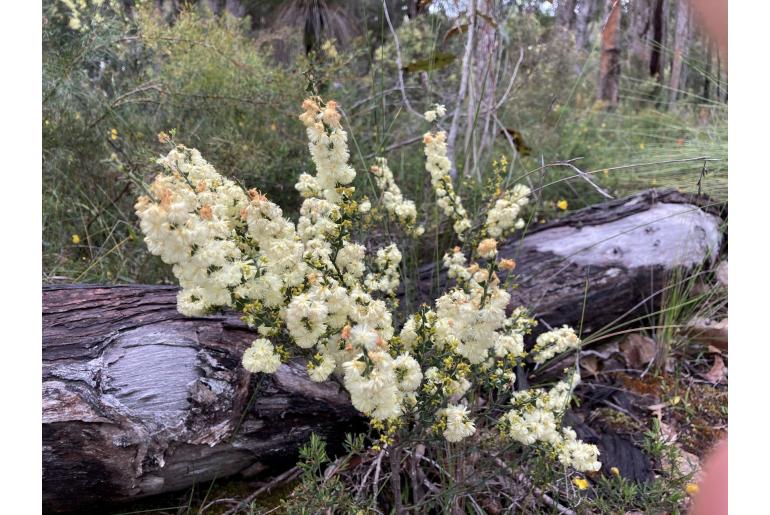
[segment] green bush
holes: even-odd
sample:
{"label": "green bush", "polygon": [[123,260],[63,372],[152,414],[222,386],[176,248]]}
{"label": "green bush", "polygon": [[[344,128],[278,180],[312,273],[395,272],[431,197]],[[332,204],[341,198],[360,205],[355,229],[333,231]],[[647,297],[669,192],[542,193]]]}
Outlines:
{"label": "green bush", "polygon": [[[305,83],[301,65],[288,69],[272,64],[249,36],[248,20],[238,20],[227,15],[215,17],[204,11],[185,11],[170,25],[148,8],[139,8],[129,14],[106,5],[93,5],[79,12],[79,30],[72,29],[72,13],[60,2],[47,1],[44,7],[43,56],[43,132],[44,224],[43,235],[44,281],[155,282],[168,280],[169,270],[157,260],[147,260],[137,238],[131,205],[140,181],[150,179],[159,171],[154,162],[162,150],[156,134],[176,128],[176,138],[204,150],[211,160],[238,180],[258,188],[290,208],[296,205],[292,184],[306,166],[304,135],[296,116]],[[99,23],[87,23],[99,14]]]}

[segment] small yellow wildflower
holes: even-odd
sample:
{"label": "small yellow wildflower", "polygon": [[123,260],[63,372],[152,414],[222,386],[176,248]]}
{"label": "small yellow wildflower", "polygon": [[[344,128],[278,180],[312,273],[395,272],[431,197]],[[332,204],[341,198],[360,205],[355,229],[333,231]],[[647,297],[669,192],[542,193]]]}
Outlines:
{"label": "small yellow wildflower", "polygon": [[685,489],[687,494],[691,496],[696,495],[699,491],[699,487],[697,484],[693,483],[688,483]]}
{"label": "small yellow wildflower", "polygon": [[620,472],[618,468],[616,467],[612,467],[611,466],[610,471],[614,476],[618,477],[620,474]]}
{"label": "small yellow wildflower", "polygon": [[566,199],[562,199],[558,201],[556,205],[559,209],[563,210],[567,210],[568,206],[568,202]]}
{"label": "small yellow wildflower", "polygon": [[80,243],[81,241],[80,236],[77,234],[73,234],[71,237],[71,239],[72,243],[76,245]]}
{"label": "small yellow wildflower", "polygon": [[645,149],[645,145],[644,143],[640,143],[639,146],[640,149],[643,150]]}
{"label": "small yellow wildflower", "polygon": [[587,480],[583,478],[577,477],[573,479],[573,484],[580,490],[585,490],[588,488],[589,484]]}
{"label": "small yellow wildflower", "polygon": [[119,139],[118,138],[118,133],[117,129],[113,128],[110,131],[110,139],[115,140]]}
{"label": "small yellow wildflower", "polygon": [[333,59],[339,56],[333,40],[329,39],[324,42],[322,46],[322,50],[326,53],[327,56]]}
{"label": "small yellow wildflower", "polygon": [[676,405],[681,401],[681,397],[678,395],[677,395],[672,398],[671,403],[672,405]]}

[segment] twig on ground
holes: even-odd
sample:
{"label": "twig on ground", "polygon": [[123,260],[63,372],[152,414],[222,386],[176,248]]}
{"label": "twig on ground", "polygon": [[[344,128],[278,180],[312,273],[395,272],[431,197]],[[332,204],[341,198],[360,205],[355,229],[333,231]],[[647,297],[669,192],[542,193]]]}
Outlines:
{"label": "twig on ground", "polygon": [[401,466],[400,453],[400,448],[397,446],[391,446],[389,452],[389,456],[391,472],[390,480],[394,501],[394,511],[396,515],[400,515],[404,513],[401,496],[401,487],[400,470]]}
{"label": "twig on ground", "polygon": [[[365,485],[368,478],[371,473],[375,467],[377,462],[377,458],[375,458],[363,476],[361,480],[357,489],[357,495],[364,490]],[[381,456],[383,451],[380,451],[377,457]]]}

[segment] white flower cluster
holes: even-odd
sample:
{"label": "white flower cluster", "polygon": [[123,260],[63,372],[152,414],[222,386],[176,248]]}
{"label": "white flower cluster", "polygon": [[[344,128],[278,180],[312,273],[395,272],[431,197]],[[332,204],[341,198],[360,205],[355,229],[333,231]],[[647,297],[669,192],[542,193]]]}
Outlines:
{"label": "white flower cluster", "polygon": [[[374,419],[385,420],[399,417],[403,414],[405,404],[412,405],[416,402],[415,392],[422,381],[422,372],[416,360],[407,354],[401,354],[394,359],[384,348],[367,352],[365,361],[362,353],[357,359],[343,363],[344,383],[351,396],[351,400],[355,408]],[[361,334],[363,339],[376,338],[376,334]],[[385,346],[378,338],[374,345]],[[350,341],[356,339],[351,331]]]}
{"label": "white flower cluster", "polygon": [[376,255],[375,264],[377,271],[369,274],[364,283],[369,292],[379,291],[388,295],[395,295],[397,289],[400,283],[399,268],[402,257],[401,253],[395,244],[391,244],[386,247],[378,250]]}
{"label": "white flower cluster", "polygon": [[454,247],[451,253],[448,253],[443,256],[443,265],[448,271],[448,278],[455,279],[459,282],[464,282],[469,281],[472,275],[467,266],[467,260],[460,247]]}
{"label": "white flower cluster", "polygon": [[525,224],[524,220],[519,216],[521,209],[529,203],[529,197],[532,191],[527,186],[517,183],[514,187],[504,193],[494,204],[488,212],[484,228],[487,234],[493,238],[499,238],[507,236],[514,230],[523,228]]}
{"label": "white flower cluster", "polygon": [[148,249],[167,263],[171,264],[182,288],[178,296],[178,311],[189,316],[197,316],[216,306],[233,306],[232,290],[253,279],[255,268],[253,263],[234,240],[235,230],[241,224],[239,213],[248,201],[246,194],[235,183],[222,177],[203,159],[198,151],[181,147],[171,151],[166,157],[158,160],[168,173],[159,175],[149,188],[154,200],[146,196],[140,197],[135,206]]}
{"label": "white flower cluster", "polygon": [[577,436],[574,430],[568,427],[563,427],[562,432],[562,440],[555,447],[558,453],[559,460],[563,465],[570,466],[579,471],[587,471],[596,472],[601,469],[601,464],[598,459],[600,454],[597,446],[591,444],[587,444],[577,439]]}
{"label": "white flower cluster", "polygon": [[438,118],[445,116],[446,112],[445,106],[441,104],[434,104],[432,109],[425,112],[424,116],[427,121],[432,123]]}
{"label": "white flower cluster", "polygon": [[[316,97],[304,101],[301,119],[306,126],[315,175],[303,174],[295,187],[304,198],[296,225],[284,217],[280,208],[254,189],[246,192],[217,173],[196,151],[179,146],[160,161],[167,172],[156,177],[147,196],[139,199],[136,208],[149,250],[171,265],[182,287],[177,304],[183,314],[199,316],[223,307],[239,309],[248,325],[257,328],[260,336],[243,354],[243,366],[251,372],[274,373],[291,354],[307,356],[309,378],[321,382],[333,375],[342,380],[354,406],[381,427],[386,423],[401,427],[419,420],[450,442],[459,442],[477,433],[474,412],[479,406],[476,396],[486,388],[513,387],[516,369],[526,359],[542,360],[580,344],[574,332],[566,327],[540,336],[533,355],[526,352],[523,339],[534,323],[520,307],[507,315],[510,294],[501,286],[497,271],[514,269],[513,260],[499,260],[496,238],[481,238],[475,250],[485,264],[470,261],[459,247],[444,256],[444,264],[457,284],[435,301],[435,310],[425,306],[408,318],[396,337],[390,306],[400,283],[401,253],[395,243],[377,250],[374,256],[351,238],[370,206],[355,201],[347,139],[336,105]],[[560,460],[586,469],[594,463],[596,454],[559,425],[559,416],[569,401],[575,377],[549,391],[527,390],[513,393],[513,410],[504,417],[502,426],[510,437],[526,443],[541,441],[557,446]],[[454,230],[463,239],[471,225],[449,178],[444,132],[425,135],[427,165],[442,211],[454,220]],[[379,159],[375,172],[385,208],[410,228],[417,228],[415,204],[402,198],[384,159]],[[516,195],[503,196],[520,206],[528,190],[520,189]],[[435,108],[440,117],[443,106]]]}
{"label": "white flower cluster", "polygon": [[318,189],[323,192],[324,197],[331,202],[339,202],[341,199],[337,190],[338,186],[350,184],[355,177],[355,171],[348,163],[349,153],[347,145],[347,133],[341,127],[341,116],[334,101],[328,101],[323,110],[314,99],[306,99],[303,103],[304,114],[300,115],[300,119],[305,124],[309,141],[309,149],[315,165],[317,174],[315,180]]}
{"label": "white flower cluster", "polygon": [[580,374],[575,371],[568,380],[559,382],[550,390],[535,389],[514,392],[512,402],[514,408],[502,416],[500,420],[501,432],[525,445],[530,445],[540,442],[547,444],[558,454],[560,462],[581,471],[597,471],[601,466],[598,460],[598,448],[594,445],[586,444],[576,439],[576,433],[569,427],[560,428],[560,420],[569,404],[572,392],[580,380]]}
{"label": "white flower cluster", "polygon": [[439,345],[451,345],[459,355],[464,357],[472,364],[480,364],[489,357],[489,350],[493,348],[501,336],[498,332],[503,328],[506,318],[506,310],[511,294],[498,287],[499,282],[489,276],[488,270],[481,268],[469,282],[469,293],[458,287],[436,300],[436,312],[438,320],[436,324],[436,339]]}
{"label": "white flower cluster", "polygon": [[376,158],[377,164],[372,166],[370,170],[375,177],[375,181],[382,194],[382,206],[389,215],[395,218],[408,234],[414,237],[420,237],[424,232],[424,227],[417,224],[417,211],[414,201],[410,200],[404,198],[399,187],[396,184],[392,172],[389,167],[385,158]]}
{"label": "white flower cluster", "polygon": [[451,163],[447,156],[446,137],[446,132],[442,131],[435,134],[428,132],[422,137],[425,145],[426,169],[430,174],[432,186],[437,196],[437,204],[445,216],[449,217],[454,221],[453,229],[462,242],[465,238],[465,234],[471,227],[471,223],[459,197],[455,193],[449,172],[451,167]]}
{"label": "white flower cluster", "polygon": [[536,343],[532,350],[533,356],[534,363],[543,363],[555,356],[569,350],[576,349],[580,347],[581,342],[573,329],[565,325],[558,329],[543,333],[538,336]]}
{"label": "white flower cluster", "polygon": [[445,421],[446,429],[442,432],[448,442],[458,442],[467,437],[475,433],[476,429],[474,423],[469,417],[469,412],[465,406],[459,405],[449,405],[440,412],[441,416],[445,417]]}
{"label": "white flower cluster", "polygon": [[253,373],[259,372],[270,373],[276,372],[280,366],[281,362],[280,356],[274,351],[274,347],[271,342],[263,337],[254,341],[250,347],[244,352],[242,360],[244,368]]}

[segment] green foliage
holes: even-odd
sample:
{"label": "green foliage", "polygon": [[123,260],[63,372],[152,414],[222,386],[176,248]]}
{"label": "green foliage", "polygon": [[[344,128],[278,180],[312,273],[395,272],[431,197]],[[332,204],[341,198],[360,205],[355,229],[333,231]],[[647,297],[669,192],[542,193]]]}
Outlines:
{"label": "green foliage", "polygon": [[70,29],[70,13],[56,0],[44,4],[43,57],[43,221],[44,281],[155,282],[168,280],[171,272],[158,260],[147,258],[136,230],[132,207],[140,182],[150,180],[159,170],[153,162],[163,149],[155,135],[177,128],[176,137],[197,147],[239,181],[258,188],[290,209],[298,203],[292,185],[307,163],[303,133],[295,114],[303,96],[304,79],[299,70],[273,66],[249,36],[247,22],[225,15],[215,18],[205,11],[183,11],[172,26],[156,16],[150,8],[138,8],[131,15],[102,6],[79,11],[81,21],[102,13],[101,23],[82,23],[79,30]]}
{"label": "green foliage", "polygon": [[[294,490],[289,497],[282,502],[282,510],[291,515],[309,515],[326,512],[333,513],[355,513],[360,509],[340,479],[337,475],[324,476],[324,468],[329,464],[330,460],[326,452],[326,443],[314,433],[312,433],[309,442],[300,449],[300,458],[297,466],[301,469],[300,483]],[[359,439],[348,435],[348,440],[349,445],[361,446]]]}

